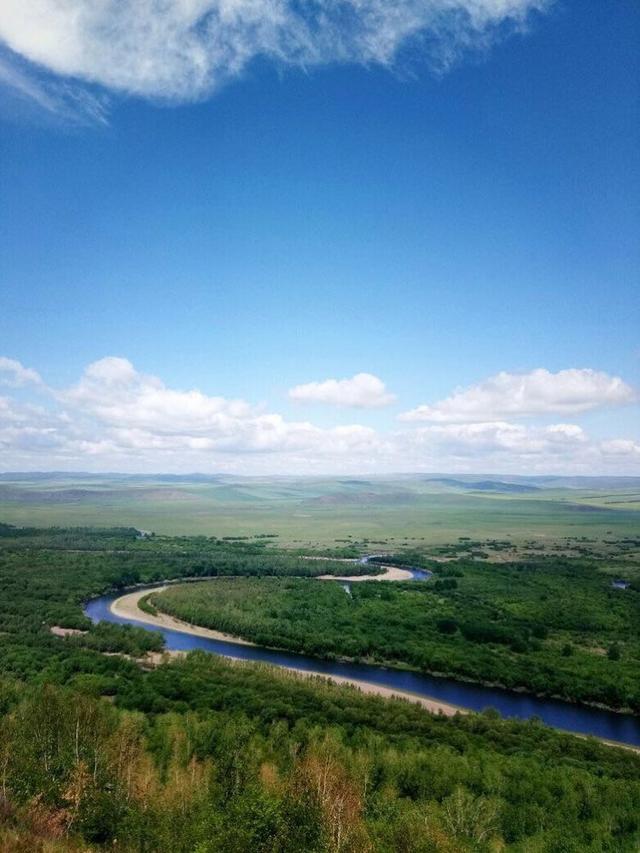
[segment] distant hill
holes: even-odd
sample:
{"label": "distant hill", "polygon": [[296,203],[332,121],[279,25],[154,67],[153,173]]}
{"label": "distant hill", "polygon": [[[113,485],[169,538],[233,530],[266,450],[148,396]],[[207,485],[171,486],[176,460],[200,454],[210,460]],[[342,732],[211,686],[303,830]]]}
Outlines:
{"label": "distant hill", "polygon": [[512,483],[500,481],[488,480],[483,480],[475,482],[466,481],[450,478],[435,478],[429,480],[429,482],[466,490],[511,493],[527,493],[540,491],[540,487],[525,483]]}
{"label": "distant hill", "polygon": [[327,475],[296,476],[287,474],[250,476],[246,475],[214,473],[159,473],[85,472],[38,471],[34,472],[0,472],[0,482],[40,484],[44,482],[93,483],[117,483],[231,484],[235,483],[248,485],[269,484],[283,484],[305,486],[315,483],[323,483],[352,488],[365,487],[369,489],[392,483],[432,483],[454,488],[483,491],[524,492],[545,489],[640,489],[640,477],[636,476],[509,475],[467,474],[460,476],[441,472],[372,474],[363,471],[364,476],[338,477]]}
{"label": "distant hill", "polygon": [[417,496],[411,492],[397,491],[357,491],[353,492],[335,492],[310,498],[304,501],[305,505],[325,505],[329,506],[338,505],[388,505],[407,504],[416,502]]}

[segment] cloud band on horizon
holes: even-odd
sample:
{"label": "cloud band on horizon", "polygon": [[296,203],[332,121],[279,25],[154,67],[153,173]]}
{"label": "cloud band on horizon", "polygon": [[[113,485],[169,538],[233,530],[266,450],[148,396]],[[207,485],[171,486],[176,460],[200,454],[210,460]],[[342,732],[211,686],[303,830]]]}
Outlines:
{"label": "cloud band on horizon", "polygon": [[[462,422],[420,424],[386,432],[358,423],[321,428],[309,421],[289,420],[281,414],[266,411],[243,400],[211,396],[196,389],[184,390],[170,388],[158,377],[139,372],[126,358],[110,356],[88,365],[77,382],[60,390],[47,386],[36,371],[11,358],[0,358],[0,374],[8,393],[0,398],[0,445],[2,469],[118,470],[135,472],[213,470],[235,473],[380,473],[434,471],[489,473],[640,474],[640,441],[635,437],[614,435],[598,441],[591,439],[580,424],[561,422],[544,425],[515,423],[499,418]],[[625,394],[604,394],[601,403],[618,406],[628,402]],[[604,381],[605,373],[586,371],[598,387],[620,387]]]}

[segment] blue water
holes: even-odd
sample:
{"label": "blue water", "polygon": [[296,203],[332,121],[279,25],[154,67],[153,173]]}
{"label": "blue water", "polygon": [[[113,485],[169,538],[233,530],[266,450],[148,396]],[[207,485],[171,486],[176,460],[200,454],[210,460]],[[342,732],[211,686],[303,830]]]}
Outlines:
{"label": "blue water", "polygon": [[418,581],[426,581],[432,576],[432,572],[426,570],[411,568],[412,579]]}
{"label": "blue water", "polygon": [[134,625],[163,634],[167,649],[189,651],[197,649],[231,658],[257,661],[285,667],[360,680],[437,699],[475,711],[494,708],[503,716],[526,719],[536,716],[549,726],[575,733],[596,736],[624,743],[640,746],[640,718],[595,708],[574,705],[560,700],[546,699],[496,688],[456,681],[452,679],[364,664],[326,661],[315,657],[193,636],[180,631],[161,628],[113,614],[110,609],[111,603],[124,593],[120,591],[94,599],[85,606],[85,612],[94,623],[102,620],[114,623]]}

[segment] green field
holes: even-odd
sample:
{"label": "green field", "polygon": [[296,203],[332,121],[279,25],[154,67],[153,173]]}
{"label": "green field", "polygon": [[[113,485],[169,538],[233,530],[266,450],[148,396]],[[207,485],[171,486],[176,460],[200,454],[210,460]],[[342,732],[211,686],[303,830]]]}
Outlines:
{"label": "green field", "polygon": [[568,537],[587,537],[598,541],[640,536],[640,480],[636,478],[589,478],[584,480],[553,478],[487,478],[407,476],[391,478],[198,478],[34,475],[30,477],[3,475],[0,481],[0,518],[11,524],[44,526],[130,526],[169,535],[253,536],[260,533],[277,536],[281,545],[304,547],[333,547],[348,539],[382,545],[445,544],[467,535],[475,539],[508,539],[520,545],[530,540],[551,544],[563,542]]}

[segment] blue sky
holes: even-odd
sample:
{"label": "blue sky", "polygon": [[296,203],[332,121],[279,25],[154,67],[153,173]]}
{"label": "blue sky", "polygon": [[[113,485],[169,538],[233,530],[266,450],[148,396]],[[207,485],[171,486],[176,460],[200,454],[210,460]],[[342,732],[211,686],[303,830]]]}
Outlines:
{"label": "blue sky", "polygon": [[[86,59],[97,35],[90,28],[74,36],[85,51],[42,46],[42,32],[71,27],[47,0],[25,25],[12,0],[0,15],[0,271],[3,291],[0,342],[6,380],[0,410],[0,469],[236,470],[240,472],[443,470],[640,473],[640,423],[636,389],[640,383],[640,55],[640,7],[634,2],[479,0],[483,21],[463,24],[472,0],[460,0],[456,25],[433,18],[441,0],[397,4],[411,19],[423,14],[418,32],[371,30],[371,21],[338,20],[311,54],[291,47],[293,24],[286,17],[287,39],[266,29],[255,44],[217,16],[198,46],[207,58],[205,81],[179,61],[132,37],[108,66]],[[471,389],[458,406],[436,407],[460,388]],[[339,385],[363,372],[378,378],[384,389],[366,380]],[[38,382],[19,373],[14,362],[38,372]],[[318,383],[297,396],[292,387]]]}

